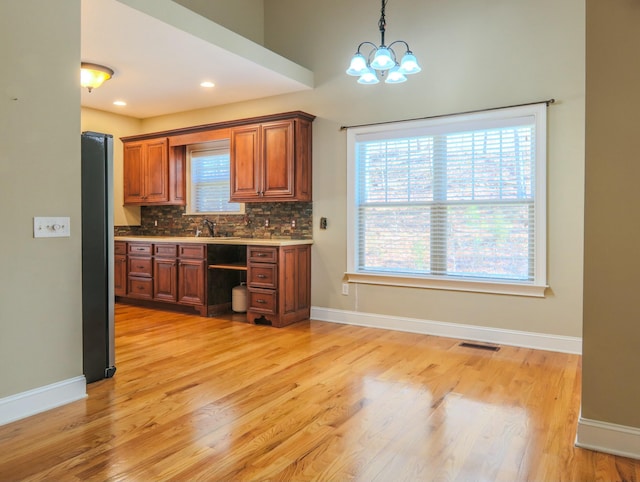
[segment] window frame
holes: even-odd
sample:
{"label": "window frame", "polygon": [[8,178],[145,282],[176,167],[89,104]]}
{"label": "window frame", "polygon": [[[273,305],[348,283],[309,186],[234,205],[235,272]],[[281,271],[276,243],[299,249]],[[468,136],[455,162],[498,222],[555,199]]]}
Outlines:
{"label": "window frame", "polygon": [[185,215],[245,215],[245,203],[239,203],[239,211],[205,211],[199,212],[194,209],[192,182],[191,161],[193,152],[212,150],[216,148],[216,144],[223,142],[229,142],[229,139],[219,139],[202,143],[186,145],[186,198]]}
{"label": "window frame", "polygon": [[[494,109],[470,113],[441,116],[417,120],[393,122],[347,128],[347,269],[345,279],[350,282],[368,284],[490,293],[523,296],[544,297],[547,286],[547,206],[546,202],[547,152],[547,103],[541,103],[522,106]],[[451,126],[482,123],[487,126],[509,119],[520,117],[533,117],[535,128],[535,146],[536,158],[535,163],[534,240],[534,281],[525,281],[501,280],[497,278],[462,278],[444,275],[412,274],[386,271],[382,272],[362,271],[358,269],[358,248],[356,190],[357,174],[357,158],[356,150],[358,137],[382,135],[386,132],[399,131],[450,129]]]}

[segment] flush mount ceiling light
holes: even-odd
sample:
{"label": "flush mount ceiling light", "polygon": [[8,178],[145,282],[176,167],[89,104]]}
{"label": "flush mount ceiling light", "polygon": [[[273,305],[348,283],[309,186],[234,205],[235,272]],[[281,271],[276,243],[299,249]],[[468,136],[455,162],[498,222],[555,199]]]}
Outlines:
{"label": "flush mount ceiling light", "polygon": [[[388,0],[381,0],[381,16],[378,24],[381,36],[380,47],[369,41],[362,42],[358,47],[357,51],[352,58],[346,73],[350,75],[359,77],[358,83],[365,84],[375,84],[379,83],[378,72],[382,78],[386,76],[385,83],[401,83],[407,80],[406,75],[414,74],[421,71],[416,58],[411,51],[407,42],[400,40],[395,41],[385,46],[385,8]],[[395,44],[403,44],[406,50],[399,64],[398,57],[393,49]],[[371,47],[371,49],[366,57],[361,52],[362,46]]]}
{"label": "flush mount ceiling light", "polygon": [[88,88],[89,93],[95,88],[100,87],[105,81],[110,79],[114,75],[114,71],[107,67],[100,65],[91,63],[81,62],[81,86]]}

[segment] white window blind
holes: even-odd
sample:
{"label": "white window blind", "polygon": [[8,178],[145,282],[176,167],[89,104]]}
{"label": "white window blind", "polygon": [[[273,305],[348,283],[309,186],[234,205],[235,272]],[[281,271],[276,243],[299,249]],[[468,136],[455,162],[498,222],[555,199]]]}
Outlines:
{"label": "white window blind", "polygon": [[189,171],[190,175],[189,196],[189,207],[188,211],[195,214],[200,213],[241,213],[242,205],[238,203],[229,203],[230,191],[230,171],[229,140],[222,140],[209,143],[205,146],[197,146],[189,149]]}
{"label": "white window blind", "polygon": [[440,277],[450,280],[482,280],[531,284],[546,283],[544,266],[545,246],[544,185],[546,156],[540,142],[544,140],[546,107],[537,105],[420,121],[354,129],[349,133],[353,164],[350,182],[352,210],[350,240],[352,244],[349,270],[356,273]]}

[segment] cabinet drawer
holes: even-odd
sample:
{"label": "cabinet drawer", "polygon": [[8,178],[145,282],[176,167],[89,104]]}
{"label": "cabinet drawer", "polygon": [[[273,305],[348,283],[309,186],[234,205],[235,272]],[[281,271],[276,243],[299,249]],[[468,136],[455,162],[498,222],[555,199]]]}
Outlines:
{"label": "cabinet drawer", "polygon": [[178,248],[178,255],[180,258],[197,259],[206,259],[206,246],[198,244],[181,244]]}
{"label": "cabinet drawer", "polygon": [[177,245],[173,244],[154,244],[153,250],[154,256],[161,257],[172,258],[176,258],[177,249]]}
{"label": "cabinet drawer", "polygon": [[277,289],[277,265],[264,263],[253,263],[249,265],[248,274],[248,285],[251,287],[268,288]]}
{"label": "cabinet drawer", "polygon": [[129,257],[128,262],[128,276],[151,277],[152,275],[152,259],[150,258]]}
{"label": "cabinet drawer", "polygon": [[277,248],[273,247],[257,247],[250,246],[248,249],[248,255],[247,257],[249,262],[269,263],[273,263],[277,262]]}
{"label": "cabinet drawer", "polygon": [[249,288],[248,291],[248,310],[250,311],[268,314],[274,314],[276,307],[276,292],[272,290]]}
{"label": "cabinet drawer", "polygon": [[128,243],[128,253],[134,255],[152,255],[152,243]]}
{"label": "cabinet drawer", "polygon": [[136,298],[147,299],[152,299],[152,290],[153,284],[151,278],[128,278],[128,296]]}
{"label": "cabinet drawer", "polygon": [[114,244],[114,254],[119,255],[126,255],[127,251],[127,246],[126,242],[122,241],[116,241]]}

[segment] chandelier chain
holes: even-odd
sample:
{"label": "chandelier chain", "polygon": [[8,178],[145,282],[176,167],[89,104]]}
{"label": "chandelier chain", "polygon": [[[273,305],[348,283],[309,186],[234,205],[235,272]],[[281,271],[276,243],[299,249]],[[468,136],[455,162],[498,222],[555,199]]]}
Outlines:
{"label": "chandelier chain", "polygon": [[385,8],[388,0],[381,0],[381,16],[378,23],[379,29],[381,36],[381,45],[383,46],[385,45],[384,40],[386,27]]}

